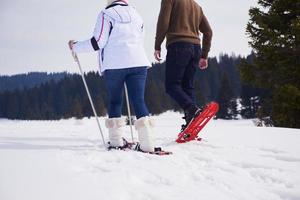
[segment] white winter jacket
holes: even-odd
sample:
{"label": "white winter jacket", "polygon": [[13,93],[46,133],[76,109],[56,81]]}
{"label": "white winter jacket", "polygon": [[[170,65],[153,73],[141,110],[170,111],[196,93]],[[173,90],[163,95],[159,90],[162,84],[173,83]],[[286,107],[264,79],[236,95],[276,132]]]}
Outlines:
{"label": "white winter jacket", "polygon": [[99,51],[99,59],[100,71],[101,73],[108,69],[119,69],[135,67],[141,67],[150,66],[150,62],[147,58],[143,45],[144,43],[145,27],[142,19],[134,8],[122,1],[119,1],[109,6],[99,14],[92,39],[78,42],[74,45],[73,49],[76,53],[96,51]]}

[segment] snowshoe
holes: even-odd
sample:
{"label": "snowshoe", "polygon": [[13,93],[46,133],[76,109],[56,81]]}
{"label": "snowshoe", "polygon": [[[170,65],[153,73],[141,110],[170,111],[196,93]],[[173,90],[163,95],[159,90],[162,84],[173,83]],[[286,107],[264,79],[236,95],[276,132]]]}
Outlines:
{"label": "snowshoe", "polygon": [[106,148],[110,151],[111,150],[121,150],[132,149],[136,144],[137,143],[128,142],[124,137],[123,140],[123,144],[125,145],[116,147],[113,146],[110,146],[110,142],[108,142],[108,148]]}
{"label": "snowshoe", "polygon": [[195,140],[201,141],[202,139],[198,137],[198,134],[205,126],[215,115],[218,112],[219,108],[219,104],[215,102],[212,102],[205,106],[205,107],[202,112],[200,112],[196,113],[194,118],[192,119],[188,125],[182,127],[182,129],[178,136],[178,138],[176,140],[177,143],[183,143]]}
{"label": "snowshoe", "polygon": [[169,155],[173,153],[171,152],[162,150],[162,148],[160,147],[156,147],[154,148],[154,152],[143,151],[140,147],[140,145],[141,144],[137,143],[134,149],[134,150],[139,152],[151,154],[156,155],[161,155],[159,156],[165,155]]}

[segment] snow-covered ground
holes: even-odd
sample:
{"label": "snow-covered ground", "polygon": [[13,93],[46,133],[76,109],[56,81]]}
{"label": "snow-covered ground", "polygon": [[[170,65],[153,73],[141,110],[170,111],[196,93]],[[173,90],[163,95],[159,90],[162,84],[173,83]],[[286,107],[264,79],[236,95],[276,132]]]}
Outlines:
{"label": "snow-covered ground", "polygon": [[[204,141],[177,145],[174,141],[182,121],[178,113],[169,112],[156,117],[156,129],[157,145],[174,152],[169,156],[155,156],[132,151],[128,152],[118,151],[107,152],[103,149],[95,120],[91,119],[78,120],[74,119],[57,121],[22,121],[0,120],[0,200],[145,200],[236,200],[300,200],[300,129],[262,128],[254,127],[250,120],[227,121],[219,120],[213,121],[203,130],[202,134]],[[130,130],[128,126],[124,136],[130,140]],[[101,122],[103,127],[104,121],[102,117]]]}

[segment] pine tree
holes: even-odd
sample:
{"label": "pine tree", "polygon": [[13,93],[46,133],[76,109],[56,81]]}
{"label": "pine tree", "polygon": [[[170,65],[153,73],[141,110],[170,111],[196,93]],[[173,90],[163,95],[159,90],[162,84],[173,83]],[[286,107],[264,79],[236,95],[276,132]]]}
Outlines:
{"label": "pine tree", "polygon": [[82,109],[81,102],[80,104],[80,99],[78,96],[74,98],[71,105],[72,105],[71,110],[71,115],[77,118],[78,119],[79,119],[83,118]]}
{"label": "pine tree", "polygon": [[255,54],[254,63],[245,65],[242,70],[243,78],[256,86],[270,90],[270,100],[265,100],[271,102],[271,109],[262,109],[268,112],[262,114],[267,116],[271,116],[275,126],[294,127],[300,127],[300,106],[299,102],[300,92],[300,11],[300,0],[258,0],[259,7],[250,8],[250,20],[247,26],[247,33],[251,40],[249,43],[253,49]]}
{"label": "pine tree", "polygon": [[7,100],[7,111],[6,113],[8,118],[11,119],[19,119],[20,114],[19,111],[19,100],[18,102],[19,96],[19,91],[18,89],[13,92],[8,93]]}
{"label": "pine tree", "polygon": [[257,116],[257,112],[261,104],[260,105],[261,100],[260,96],[256,96],[255,94],[251,93],[251,89],[249,89],[249,86],[243,86],[243,92],[241,98],[241,103],[242,107],[240,113],[242,117],[247,119],[256,118]]}
{"label": "pine tree", "polygon": [[217,118],[226,119],[234,119],[236,118],[238,113],[237,110],[237,103],[235,98],[234,97],[232,90],[230,86],[228,75],[225,73],[224,72],[222,79],[220,91],[217,101],[219,103],[220,107],[219,111],[217,114]]}

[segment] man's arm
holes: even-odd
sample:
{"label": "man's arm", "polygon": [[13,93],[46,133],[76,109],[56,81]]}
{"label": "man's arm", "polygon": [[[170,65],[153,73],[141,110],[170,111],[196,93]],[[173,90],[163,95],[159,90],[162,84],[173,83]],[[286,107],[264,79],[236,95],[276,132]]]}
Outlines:
{"label": "man's arm", "polygon": [[155,41],[155,50],[161,50],[161,45],[163,41],[166,36],[169,26],[170,19],[171,15],[172,7],[172,0],[162,0],[161,3],[161,8],[157,24],[156,36]]}
{"label": "man's arm", "polygon": [[206,59],[207,59],[209,51],[210,51],[212,38],[213,33],[208,21],[205,15],[203,13],[203,17],[201,22],[199,26],[199,31],[203,33],[202,46],[202,54],[201,58]]}

